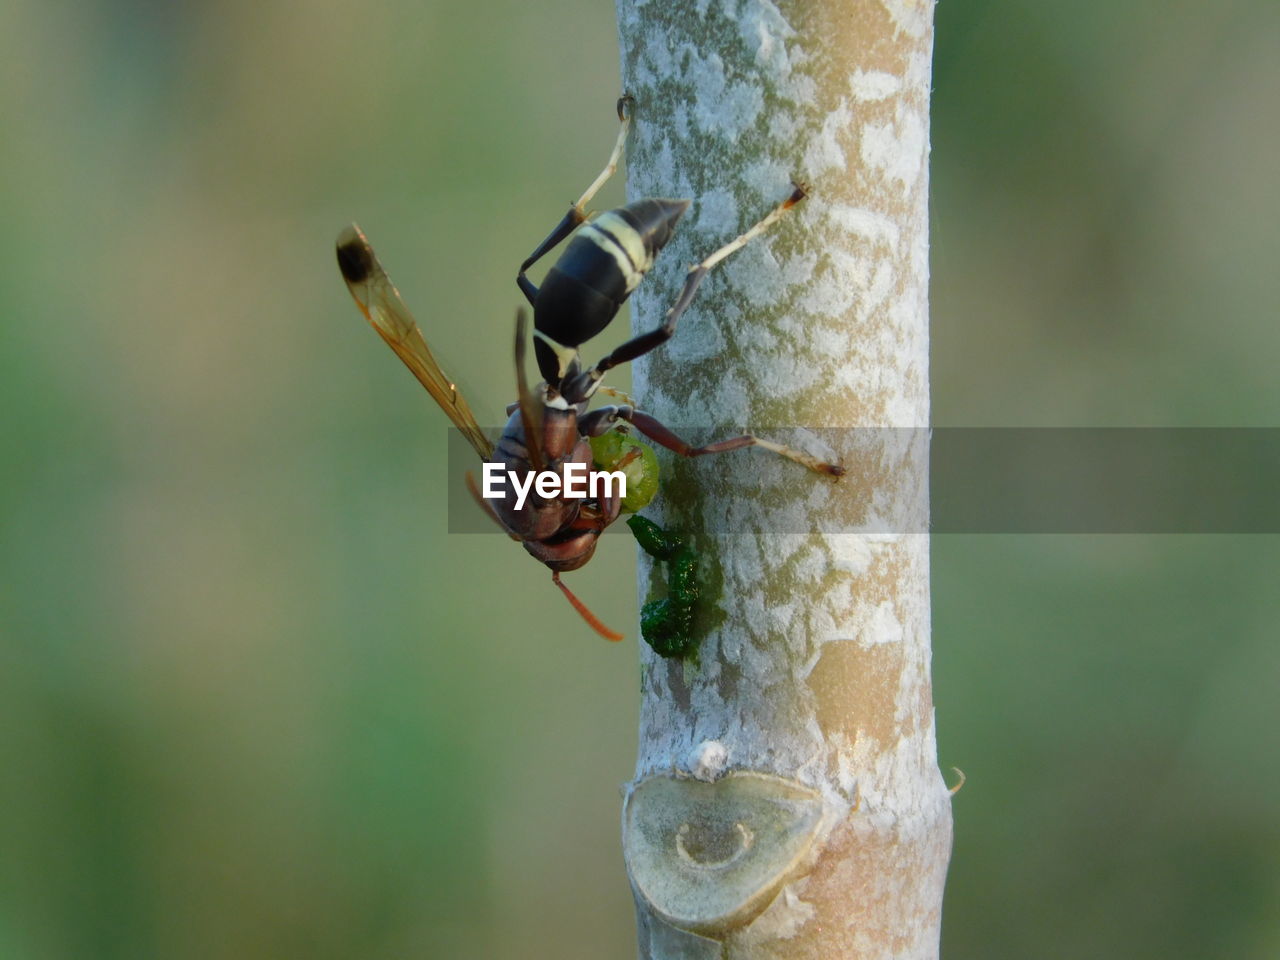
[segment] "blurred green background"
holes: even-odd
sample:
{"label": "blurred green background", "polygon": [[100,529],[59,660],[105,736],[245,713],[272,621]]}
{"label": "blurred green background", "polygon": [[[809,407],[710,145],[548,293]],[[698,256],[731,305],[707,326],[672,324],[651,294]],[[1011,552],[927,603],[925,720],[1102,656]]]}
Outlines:
{"label": "blurred green background", "polygon": [[[637,694],[635,651],[596,641],[522,553],[490,537],[444,537],[443,417],[355,313],[332,262],[333,236],[358,218],[487,423],[507,400],[514,268],[591,176],[611,141],[618,71],[613,12],[609,4],[496,2],[476,9],[439,2],[167,4],[153,0],[8,0],[0,9],[0,437],[0,960],[514,957],[631,957],[633,919],[618,846],[618,785],[631,774]],[[938,6],[933,140],[934,421],[941,425],[1277,425],[1280,24],[1273,0],[1054,4],[994,0]],[[935,684],[942,765],[965,768],[944,926],[945,956],[1267,958],[1280,955],[1279,540],[1273,536],[935,537]],[[604,621],[635,630],[634,550],[618,540],[573,580]]]}

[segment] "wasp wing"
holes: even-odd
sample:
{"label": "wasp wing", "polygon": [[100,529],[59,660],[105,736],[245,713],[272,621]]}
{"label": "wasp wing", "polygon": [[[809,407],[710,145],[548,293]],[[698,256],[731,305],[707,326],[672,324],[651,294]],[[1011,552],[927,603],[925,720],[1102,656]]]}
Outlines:
{"label": "wasp wing", "polygon": [[352,224],[341,233],[337,241],[337,260],[344,279],[355,302],[368,321],[411,371],[453,423],[463,434],[483,460],[491,460],[493,448],[456,385],[442,370],[408,309],[377,258],[366,237],[356,224]]}

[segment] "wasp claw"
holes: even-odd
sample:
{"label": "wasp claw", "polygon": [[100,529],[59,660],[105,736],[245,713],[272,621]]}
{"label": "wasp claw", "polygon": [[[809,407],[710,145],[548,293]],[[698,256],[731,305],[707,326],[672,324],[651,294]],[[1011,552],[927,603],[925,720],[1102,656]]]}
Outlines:
{"label": "wasp claw", "polygon": [[788,209],[803,200],[809,195],[809,186],[806,182],[792,178],[791,182],[794,188],[793,192],[784,204],[784,209]]}

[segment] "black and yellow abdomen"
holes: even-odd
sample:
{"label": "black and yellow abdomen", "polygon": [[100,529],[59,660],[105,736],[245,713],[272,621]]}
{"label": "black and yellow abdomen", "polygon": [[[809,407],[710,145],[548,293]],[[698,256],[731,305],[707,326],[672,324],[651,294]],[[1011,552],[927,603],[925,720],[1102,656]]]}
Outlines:
{"label": "black and yellow abdomen", "polygon": [[[544,337],[564,347],[576,348],[602,331],[653,264],[655,256],[670,239],[676,224],[689,205],[689,200],[647,199],[604,213],[580,227],[555,265],[547,272],[534,304],[535,329]],[[549,350],[539,341],[537,348]]]}

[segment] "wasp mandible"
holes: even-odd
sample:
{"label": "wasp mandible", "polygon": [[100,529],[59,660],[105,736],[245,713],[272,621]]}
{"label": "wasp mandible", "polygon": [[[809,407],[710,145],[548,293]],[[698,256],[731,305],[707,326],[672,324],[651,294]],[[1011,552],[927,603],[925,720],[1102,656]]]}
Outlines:
{"label": "wasp mandible", "polygon": [[[721,453],[756,444],[834,479],[845,473],[842,467],[748,434],[693,447],[652,416],[627,403],[587,410],[607,371],[656,349],[670,339],[708,271],[763,232],[806,196],[801,185],[763,219],[689,269],[681,292],[657,328],[630,339],[589,368],[583,368],[578,348],[606,328],[650,268],[691,202],[686,199],[645,198],[591,218],[586,206],[617,169],[631,120],[632,97],[624,96],[617,103],[620,131],[605,168],[519,268],[516,283],[533,308],[535,360],[543,381],[530,390],[523,369],[529,336],[524,311],[518,311],[515,344],[517,400],[508,407],[509,419],[496,446],[492,446],[454,382],[445,374],[362,231],[353,223],[337,239],[337,260],[345,282],[362,314],[409,368],[485,462],[497,462],[517,477],[546,470],[562,475],[569,463],[592,467],[591,439],[629,424],[648,439],[686,458]],[[600,534],[620,516],[619,495],[590,499],[530,495],[518,509],[514,498],[483,500],[470,473],[467,484],[482,507],[514,539],[552,571],[552,579],[587,623],[609,641],[623,638],[602,624],[560,579],[560,574],[583,566],[593,555]],[[526,275],[530,267],[568,238],[569,244],[537,287]]]}

